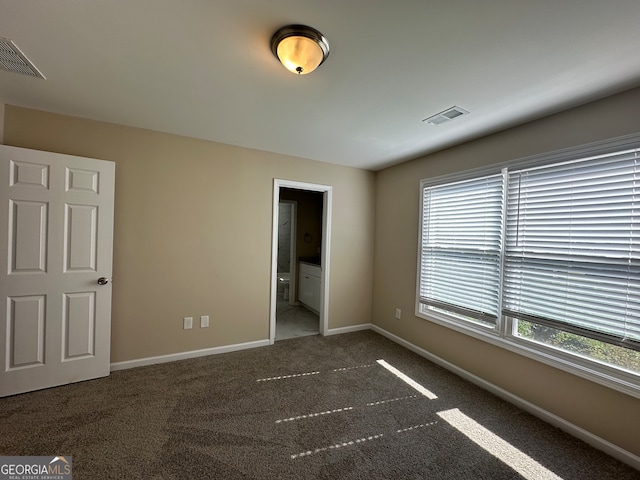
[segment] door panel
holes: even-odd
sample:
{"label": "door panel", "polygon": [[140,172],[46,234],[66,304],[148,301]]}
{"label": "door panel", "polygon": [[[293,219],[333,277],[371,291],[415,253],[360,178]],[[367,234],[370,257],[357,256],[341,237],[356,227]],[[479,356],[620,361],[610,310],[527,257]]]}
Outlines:
{"label": "door panel", "polygon": [[11,269],[10,273],[33,272],[44,273],[46,268],[47,234],[47,218],[48,204],[43,202],[17,201],[10,200],[9,239],[10,245],[9,250]]}
{"label": "door panel", "polygon": [[65,271],[70,272],[74,271],[81,272],[92,272],[96,271],[97,237],[97,207],[93,205],[66,205],[65,227]]}
{"label": "door panel", "polygon": [[66,179],[67,191],[84,191],[98,193],[99,177],[99,172],[95,171],[80,170],[67,168],[66,171]]}
{"label": "door panel", "polygon": [[9,313],[8,317],[9,337],[9,356],[8,369],[14,369],[43,364],[44,360],[45,342],[44,334],[45,326],[45,296],[34,296],[14,297],[9,299]]}
{"label": "door panel", "polygon": [[78,293],[65,294],[63,336],[65,341],[64,360],[92,356],[95,349],[95,292],[84,292]]}
{"label": "door panel", "polygon": [[110,278],[112,274],[112,242],[115,163],[111,162],[4,146],[0,148],[0,253],[0,294],[0,302],[4,302],[0,316],[0,396],[4,396],[109,375],[110,345],[111,283],[97,285],[98,277]]}
{"label": "door panel", "polygon": [[14,186],[19,185],[23,186],[38,187],[48,189],[49,171],[49,166],[35,163],[26,163],[14,160],[10,160],[10,186]]}

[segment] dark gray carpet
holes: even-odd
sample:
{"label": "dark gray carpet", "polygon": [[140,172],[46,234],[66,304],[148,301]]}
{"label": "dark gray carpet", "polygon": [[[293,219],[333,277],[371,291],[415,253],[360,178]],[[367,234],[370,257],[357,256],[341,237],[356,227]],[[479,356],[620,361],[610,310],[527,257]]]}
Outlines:
{"label": "dark gray carpet", "polygon": [[[116,372],[106,378],[0,399],[0,454],[5,455],[73,455],[74,479],[483,479],[561,478],[565,480],[639,479],[640,473],[554,428],[371,331],[329,337],[314,336],[285,340],[268,347]],[[533,473],[520,456],[511,467],[485,450],[440,417],[437,412],[458,411],[493,433],[480,435],[491,441],[494,433],[548,473]],[[376,362],[381,358],[438,396],[431,401]]]}

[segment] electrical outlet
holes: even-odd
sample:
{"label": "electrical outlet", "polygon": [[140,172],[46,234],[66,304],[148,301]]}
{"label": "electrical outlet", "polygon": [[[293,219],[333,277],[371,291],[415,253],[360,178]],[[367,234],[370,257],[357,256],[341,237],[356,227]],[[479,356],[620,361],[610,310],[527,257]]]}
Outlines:
{"label": "electrical outlet", "polygon": [[200,328],[205,328],[209,327],[209,316],[207,315],[203,315],[201,316],[200,317]]}
{"label": "electrical outlet", "polygon": [[400,308],[396,308],[395,311],[395,316],[397,319],[401,319],[401,316],[402,312]]}
{"label": "electrical outlet", "polygon": [[183,320],[183,329],[187,330],[188,329],[192,329],[193,327],[193,317],[184,317]]}

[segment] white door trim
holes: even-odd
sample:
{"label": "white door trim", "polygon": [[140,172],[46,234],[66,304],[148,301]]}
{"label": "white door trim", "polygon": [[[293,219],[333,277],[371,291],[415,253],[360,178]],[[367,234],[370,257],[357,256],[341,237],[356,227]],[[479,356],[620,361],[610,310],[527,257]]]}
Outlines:
{"label": "white door trim", "polygon": [[271,282],[270,317],[269,341],[271,345],[275,342],[276,322],[277,278],[278,223],[278,207],[281,188],[291,188],[310,191],[323,192],[323,214],[321,258],[322,262],[321,287],[321,300],[319,313],[320,327],[320,332],[323,336],[328,334],[328,320],[330,264],[331,215],[332,203],[332,186],[280,179],[274,179],[272,217],[272,249]]}

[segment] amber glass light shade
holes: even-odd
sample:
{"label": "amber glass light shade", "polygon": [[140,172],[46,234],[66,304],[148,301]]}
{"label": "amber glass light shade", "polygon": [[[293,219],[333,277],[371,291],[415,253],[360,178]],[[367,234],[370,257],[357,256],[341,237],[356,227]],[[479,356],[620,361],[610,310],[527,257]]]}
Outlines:
{"label": "amber glass light shade", "polygon": [[304,75],[312,72],[326,59],[329,53],[329,46],[325,37],[318,31],[309,27],[301,25],[292,25],[281,28],[277,31],[272,38],[271,46],[274,54],[287,69],[295,74]]}

